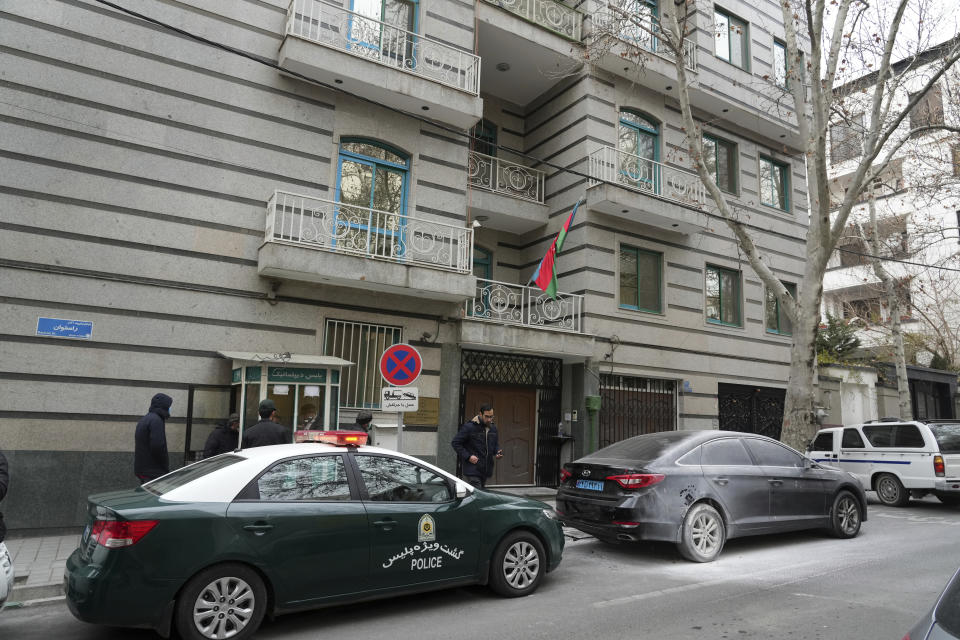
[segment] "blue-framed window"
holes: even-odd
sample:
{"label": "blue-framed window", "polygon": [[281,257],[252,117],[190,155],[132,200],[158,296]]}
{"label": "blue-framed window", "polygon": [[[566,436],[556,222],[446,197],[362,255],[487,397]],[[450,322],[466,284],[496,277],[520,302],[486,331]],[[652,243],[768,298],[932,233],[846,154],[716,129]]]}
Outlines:
{"label": "blue-framed window", "polygon": [[653,313],[663,313],[662,279],[662,270],[663,254],[621,244],[620,251],[619,307],[623,308]]}
{"label": "blue-framed window", "polygon": [[338,206],[336,223],[337,231],[334,244],[341,248],[384,257],[397,257],[404,254],[404,220],[408,183],[409,160],[406,155],[390,147],[374,141],[359,139],[345,139],[341,141],[338,163],[337,201],[347,206]]}
{"label": "blue-framed window", "polygon": [[775,39],[773,42],[773,61],[774,81],[777,86],[785,89],[789,88],[788,71],[788,64],[787,49],[785,43]]}
{"label": "blue-framed window", "polygon": [[653,52],[657,51],[657,39],[656,34],[659,28],[659,15],[658,0],[627,0],[622,6],[623,11],[630,14],[631,18],[625,21],[624,27],[621,33],[623,38],[634,43],[640,47]]}
{"label": "blue-framed window", "polygon": [[762,203],[789,212],[789,188],[790,184],[789,175],[789,164],[761,155],[759,159],[759,166],[760,198]]}
{"label": "blue-framed window", "polygon": [[[412,49],[415,39],[409,34],[416,33],[418,9],[417,0],[351,0],[349,10],[364,17],[353,16],[350,20],[349,40],[356,45],[379,51],[385,57],[410,61],[412,66],[414,59]],[[379,23],[386,23],[386,27]]]}
{"label": "blue-framed window", "polygon": [[738,169],[736,144],[710,134],[703,134],[704,161],[708,171],[721,190],[733,194],[737,194],[737,177]]}
{"label": "blue-framed window", "polygon": [[473,150],[482,154],[493,157],[497,157],[497,126],[487,119],[483,119],[470,130],[473,146]]}
{"label": "blue-framed window", "polygon": [[[772,290],[767,288],[765,306],[766,330],[769,333],[788,336],[792,334],[792,324],[789,317],[783,310],[780,300]],[[782,282],[788,291],[796,300],[797,291],[797,287],[795,283]]]}
{"label": "blue-framed window", "polygon": [[706,270],[705,299],[705,309],[707,322],[721,325],[738,327],[742,326],[741,283],[741,272],[712,265],[707,265]]}
{"label": "blue-framed window", "polygon": [[715,7],[715,56],[743,69],[749,70],[749,30],[747,22],[727,12],[719,7]]}
{"label": "blue-framed window", "polygon": [[620,113],[618,133],[619,169],[622,181],[637,188],[658,193],[660,187],[659,164],[659,123],[640,112],[624,108]]}

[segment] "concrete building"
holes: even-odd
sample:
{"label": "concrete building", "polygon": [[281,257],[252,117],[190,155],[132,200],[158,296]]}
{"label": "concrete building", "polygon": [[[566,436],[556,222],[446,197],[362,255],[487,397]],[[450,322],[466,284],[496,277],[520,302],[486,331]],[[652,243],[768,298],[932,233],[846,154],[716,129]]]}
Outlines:
{"label": "concrete building", "polygon": [[[0,441],[14,475],[4,510],[12,530],[74,526],[83,521],[86,494],[132,483],[133,426],[159,390],[175,398],[166,432],[174,466],[194,460],[212,426],[237,410],[250,425],[260,398],[273,398],[286,425],[300,425],[313,414],[326,428],[348,427],[360,410],[373,410],[377,442],[454,469],[450,439],[481,402],[494,402],[504,455],[492,484],[555,485],[560,461],[632,435],[663,430],[727,427],[778,435],[789,362],[790,326],[744,259],[692,173],[677,107],[674,64],[653,38],[622,36],[602,58],[584,61],[583,51],[605,18],[604,5],[437,0],[328,3],[321,0],[119,1],[155,23],[93,0],[9,1],[0,8],[3,101],[0,135],[0,363]],[[775,3],[702,3],[688,46],[691,96],[711,145],[717,176],[775,271],[787,284],[799,281],[804,257],[806,186],[794,116],[776,108],[775,83],[783,78],[781,11]],[[417,413],[383,412],[378,361],[386,346],[414,345],[422,359]],[[559,259],[559,299],[550,300],[525,284],[577,201],[583,199]],[[624,65],[621,53],[646,57],[644,71]],[[170,25],[224,46],[216,48],[163,26]]]}

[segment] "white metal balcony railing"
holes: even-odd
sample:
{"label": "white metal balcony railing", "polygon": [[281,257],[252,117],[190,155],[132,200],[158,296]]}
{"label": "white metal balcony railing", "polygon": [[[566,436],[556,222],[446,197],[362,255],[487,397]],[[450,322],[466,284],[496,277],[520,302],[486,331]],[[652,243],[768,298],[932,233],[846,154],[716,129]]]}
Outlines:
{"label": "white metal balcony railing", "polygon": [[298,36],[325,46],[340,50],[371,61],[460,89],[473,95],[479,95],[480,58],[476,55],[407,30],[319,0],[291,0],[288,11],[286,33]]}
{"label": "white metal balcony railing", "polygon": [[528,200],[542,204],[544,203],[544,194],[545,176],[543,172],[487,155],[476,152],[470,150],[468,158],[468,181],[470,185],[516,198]]}
{"label": "white metal balcony railing", "polygon": [[478,320],[579,333],[583,333],[582,324],[583,295],[558,292],[556,301],[549,297],[538,288],[477,278],[477,292],[472,300],[466,300],[465,311],[467,317]]}
{"label": "white metal balcony railing", "polygon": [[620,151],[612,147],[602,147],[589,155],[589,173],[591,177],[590,187],[602,181],[616,183],[629,189],[647,193],[659,198],[697,207],[703,206],[706,202],[705,188],[696,173],[662,164],[636,155]]}
{"label": "white metal balcony railing", "polygon": [[577,10],[553,0],[484,0],[490,4],[497,6],[530,22],[555,33],[567,39],[579,42],[582,37],[583,14]]}
{"label": "white metal balcony railing", "polygon": [[292,244],[320,250],[386,260],[406,265],[428,266],[466,274],[472,273],[473,237],[472,229],[440,222],[428,221],[408,216],[285,192],[276,191],[269,201],[266,222],[266,241]]}
{"label": "white metal balcony railing", "polygon": [[[645,29],[634,25],[624,18],[621,13],[610,8],[604,3],[597,3],[599,7],[592,15],[592,22],[594,30],[616,38],[628,45],[633,46],[654,54],[671,62],[675,62],[675,54],[655,33],[657,27],[651,21]],[[688,38],[684,38],[683,45],[684,65],[689,71],[697,72],[697,50],[696,43]]]}

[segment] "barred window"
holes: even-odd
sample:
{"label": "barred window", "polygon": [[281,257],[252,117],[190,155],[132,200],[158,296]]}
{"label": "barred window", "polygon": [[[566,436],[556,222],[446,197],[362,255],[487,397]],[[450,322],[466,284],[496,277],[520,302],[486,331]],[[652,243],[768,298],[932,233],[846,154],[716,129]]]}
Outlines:
{"label": "barred window", "polygon": [[353,408],[380,408],[383,383],[379,370],[379,361],[382,354],[387,348],[402,342],[402,328],[396,327],[329,319],[326,324],[324,354],[343,358],[355,364],[344,367],[341,374],[340,401],[342,407]]}

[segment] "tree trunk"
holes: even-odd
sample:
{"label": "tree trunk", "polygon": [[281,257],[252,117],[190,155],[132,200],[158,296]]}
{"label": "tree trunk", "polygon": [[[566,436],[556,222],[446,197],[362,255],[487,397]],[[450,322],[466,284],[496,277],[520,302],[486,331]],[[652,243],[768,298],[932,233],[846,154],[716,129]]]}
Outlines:
{"label": "tree trunk", "polygon": [[798,291],[797,321],[793,326],[793,340],[791,346],[789,380],[785,401],[783,425],[780,440],[791,447],[802,451],[814,436],[819,427],[816,415],[817,389],[816,330],[819,324],[819,311],[822,294],[822,281],[811,284],[810,290]]}

